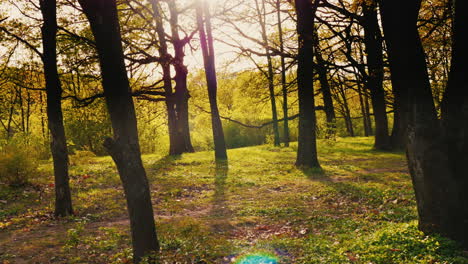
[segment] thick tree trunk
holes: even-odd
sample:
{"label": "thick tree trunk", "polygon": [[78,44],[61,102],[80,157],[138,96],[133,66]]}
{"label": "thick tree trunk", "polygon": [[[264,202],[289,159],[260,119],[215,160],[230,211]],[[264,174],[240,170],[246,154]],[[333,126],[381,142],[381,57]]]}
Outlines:
{"label": "thick tree trunk", "polygon": [[390,149],[390,139],[388,127],[388,120],[386,110],[385,92],[383,85],[383,77],[384,73],[383,66],[383,56],[382,39],[377,16],[377,4],[373,1],[367,4],[363,4],[363,16],[364,40],[366,49],[368,70],[368,77],[366,87],[370,92],[375,124],[375,140],[374,149],[385,150]]}
{"label": "thick tree trunk", "polygon": [[187,80],[188,72],[187,68],[184,64],[184,56],[185,58],[184,47],[186,42],[181,40],[179,34],[178,13],[175,1],[169,1],[168,4],[171,16],[170,21],[172,36],[172,43],[174,48],[175,54],[172,64],[174,65],[175,72],[176,74],[174,78],[176,84],[175,87],[175,106],[177,121],[176,127],[178,136],[182,143],[180,144],[179,154],[190,152],[195,152],[191,142],[189,123],[189,107],[188,103],[190,96],[187,86]]}
{"label": "thick tree trunk", "polygon": [[123,52],[116,4],[115,0],[79,0],[84,12],[89,20],[95,40],[100,62],[105,97],[112,124],[114,137],[106,140],[104,144],[117,166],[123,185],[126,198],[131,227],[134,258],[135,263],[139,262],[144,255],[155,253],[160,249],[156,234],[149,186],[141,158],[138,136],[136,116],[123,56]]}
{"label": "thick tree trunk", "polygon": [[[210,105],[212,124],[213,136],[215,148],[215,158],[218,160],[227,160],[227,155],[226,146],[222,124],[217,104],[217,83],[214,52],[213,41],[211,30],[211,24],[209,8],[207,3],[200,0],[197,1],[197,22],[199,30],[200,39],[203,55],[206,78],[208,89],[208,93]],[[206,27],[206,33],[205,30],[205,25]]]}
{"label": "thick tree trunk", "polygon": [[394,109],[394,115],[393,126],[391,136],[391,148],[394,150],[405,150],[406,148],[407,136],[406,132],[408,124],[407,116],[402,108],[403,107],[401,102],[406,98],[400,94],[402,89],[397,88],[398,82],[394,84],[392,79],[392,90],[394,97],[394,101],[393,105]]}
{"label": "thick tree trunk", "polygon": [[282,90],[283,104],[282,102],[284,124],[283,125],[283,136],[284,146],[287,147],[289,146],[290,138],[289,130],[288,115],[288,93],[287,89],[286,70],[286,66],[284,52],[283,30],[282,26],[281,13],[281,1],[277,0],[276,4],[277,12],[278,31],[279,37],[279,41],[281,56],[281,80]]}
{"label": "thick tree trunk", "polygon": [[[426,232],[438,232],[462,243],[468,249],[468,209],[466,205],[468,201],[466,190],[468,186],[466,163],[467,159],[468,114],[466,110],[468,106],[468,99],[466,69],[466,61],[468,57],[465,47],[468,43],[462,38],[463,30],[468,26],[466,13],[467,7],[466,1],[456,1],[452,61],[449,83],[444,99],[442,115],[442,124],[437,118],[437,113],[435,108],[428,76],[424,52],[416,25],[419,9],[421,4],[420,0],[407,1],[383,0],[381,4],[381,8],[385,37],[387,43],[393,82],[400,91],[405,95],[400,103],[408,121],[407,138],[407,157],[415,191],[418,209],[420,229]],[[406,7],[402,10],[403,3]]]}
{"label": "thick tree trunk", "polygon": [[55,181],[55,216],[65,216],[73,214],[72,202],[69,184],[68,163],[68,151],[66,141],[61,102],[62,90],[57,68],[56,45],[57,20],[56,19],[56,0],[40,0],[40,6],[44,21],[42,28],[43,50],[43,54],[44,70],[46,86],[48,123],[51,134],[51,149],[53,161]]}
{"label": "thick tree trunk", "polygon": [[443,133],[448,152],[447,156],[449,160],[449,172],[446,176],[447,186],[451,195],[443,198],[447,199],[444,206],[448,208],[447,221],[442,223],[440,228],[442,233],[457,241],[461,242],[465,249],[468,249],[468,179],[468,75],[468,67],[467,63],[468,57],[468,41],[464,33],[468,27],[468,1],[456,0],[454,4],[455,9],[453,30],[452,47],[452,58],[447,89],[444,95],[442,106],[442,115]]}
{"label": "thick tree trunk", "polygon": [[313,61],[314,55],[314,19],[317,6],[317,1],[312,2],[308,0],[295,0],[295,6],[297,17],[297,30],[299,39],[298,44],[299,51],[298,58],[298,68],[297,72],[299,107],[299,115],[298,148],[297,153],[296,166],[303,167],[320,167],[317,156],[316,139],[316,120],[314,96],[314,85],[313,81],[314,69],[314,65]]}
{"label": "thick tree trunk", "polygon": [[168,54],[168,49],[162,16],[159,4],[157,0],[153,0],[151,1],[159,42],[158,52],[161,59],[161,64],[163,72],[163,85],[166,99],[165,101],[168,118],[168,122],[169,140],[170,144],[169,149],[169,155],[179,155],[183,153],[183,141],[178,131],[177,124],[178,126],[175,99],[176,96],[173,93],[171,71],[171,61],[172,57]]}

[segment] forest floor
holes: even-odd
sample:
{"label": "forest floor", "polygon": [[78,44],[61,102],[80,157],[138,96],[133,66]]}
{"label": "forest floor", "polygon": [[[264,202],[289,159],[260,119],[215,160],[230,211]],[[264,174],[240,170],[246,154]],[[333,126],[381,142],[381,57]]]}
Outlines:
{"label": "forest floor", "polygon": [[[372,138],[340,138],[335,141],[319,141],[319,152],[322,170],[299,170],[294,166],[295,146],[287,148],[260,146],[228,150],[229,164],[215,163],[212,152],[185,154],[178,158],[144,154],[143,158],[150,181],[158,234],[162,248],[160,263],[272,263],[468,263],[468,253],[458,249],[455,243],[437,236],[425,236],[417,230],[415,200],[404,154],[372,151]],[[14,189],[0,184],[0,263],[131,263],[129,228],[123,191],[115,167],[109,157],[76,157],[71,160],[71,179],[75,216],[56,220],[51,215],[53,208],[52,168],[50,162],[42,164],[39,177],[26,187]]]}

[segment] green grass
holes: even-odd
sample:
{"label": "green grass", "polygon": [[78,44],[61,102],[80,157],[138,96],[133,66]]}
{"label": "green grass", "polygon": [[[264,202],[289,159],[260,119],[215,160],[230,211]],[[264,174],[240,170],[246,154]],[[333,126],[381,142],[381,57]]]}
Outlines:
{"label": "green grass", "polygon": [[[144,155],[143,159],[150,181],[158,233],[163,251],[158,258],[161,263],[233,263],[250,254],[260,253],[277,257],[280,263],[468,263],[466,256],[453,242],[436,236],[426,236],[415,229],[417,217],[413,192],[403,153],[386,153],[372,150],[372,138],[339,138],[336,142],[319,141],[319,152],[322,170],[300,170],[295,167],[295,145],[289,148],[276,148],[269,145],[228,150],[229,164],[215,164],[212,152],[185,154],[179,157],[165,157],[158,155]],[[0,185],[1,199],[8,203],[0,203],[0,260],[66,263],[130,263],[131,252],[125,201],[118,175],[109,157],[87,157],[73,165],[70,171],[74,205],[78,215],[57,221],[49,216],[53,206],[52,174],[50,162],[43,164],[37,179],[33,180],[34,188],[13,189]]]}

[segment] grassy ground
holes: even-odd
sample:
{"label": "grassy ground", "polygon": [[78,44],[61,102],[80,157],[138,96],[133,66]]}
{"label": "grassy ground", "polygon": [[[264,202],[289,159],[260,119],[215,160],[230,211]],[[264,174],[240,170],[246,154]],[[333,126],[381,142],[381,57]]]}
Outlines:
{"label": "grassy ground", "polygon": [[[152,194],[158,233],[162,246],[161,263],[261,263],[260,258],[277,259],[278,263],[468,263],[467,253],[457,249],[454,243],[436,236],[425,236],[417,230],[414,196],[403,153],[388,153],[372,151],[372,138],[339,138],[337,142],[319,141],[320,161],[324,170],[299,170],[294,167],[295,148],[278,148],[263,146],[229,150],[229,164],[213,163],[213,152],[188,154],[175,158],[147,155],[143,157],[152,187]],[[118,176],[110,158],[82,158],[72,160],[71,180],[76,216],[58,220],[51,217],[53,192],[51,164],[42,164],[40,176],[28,187],[14,189],[0,185],[0,262],[7,263],[130,263],[131,255],[125,200]],[[259,254],[248,261],[243,259],[250,254]]]}

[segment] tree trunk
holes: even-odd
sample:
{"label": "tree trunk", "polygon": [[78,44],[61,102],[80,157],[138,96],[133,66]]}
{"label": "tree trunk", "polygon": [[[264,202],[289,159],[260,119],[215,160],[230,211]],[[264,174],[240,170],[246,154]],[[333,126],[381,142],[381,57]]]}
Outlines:
{"label": "tree trunk", "polygon": [[394,97],[394,101],[393,105],[394,109],[394,115],[393,126],[391,136],[391,148],[394,150],[406,150],[406,140],[407,136],[406,133],[406,129],[408,125],[407,116],[402,109],[402,101],[406,99],[401,95],[401,89],[397,87],[399,83],[394,83],[392,78],[392,90]]}
{"label": "tree trunk", "polygon": [[326,138],[332,138],[336,131],[336,118],[335,111],[332,98],[331,89],[328,81],[327,72],[327,68],[325,64],[325,61],[322,56],[318,41],[317,32],[316,35],[316,43],[315,57],[317,62],[316,67],[317,65],[317,71],[319,78],[320,86],[323,99],[324,109],[326,116]]}
{"label": "tree trunk", "polygon": [[345,94],[344,89],[341,89],[341,93],[343,102],[343,106],[345,122],[348,133],[350,137],[354,137],[355,136],[353,124],[352,120],[351,111],[350,112],[348,101]]}
{"label": "tree trunk", "polygon": [[171,67],[171,57],[168,52],[168,48],[167,44],[165,31],[164,29],[162,15],[160,11],[160,7],[157,0],[152,0],[151,2],[154,16],[159,43],[158,51],[161,59],[161,64],[163,72],[163,84],[165,95],[165,102],[168,118],[169,141],[170,141],[169,151],[169,155],[179,155],[183,153],[182,148],[183,150],[183,142],[178,132],[177,125],[177,119],[175,102],[172,88]]}
{"label": "tree trunk", "polygon": [[149,186],[142,162],[138,136],[136,116],[123,56],[119,23],[116,4],[115,0],[79,0],[84,12],[89,20],[96,43],[101,68],[104,92],[114,134],[113,139],[107,138],[104,144],[117,166],[123,185],[126,197],[132,235],[134,262],[138,263],[142,257],[148,254],[155,253],[160,249],[156,234]]}
{"label": "tree trunk", "polygon": [[386,110],[385,92],[383,85],[383,77],[384,73],[383,68],[383,56],[382,39],[377,16],[377,5],[373,0],[368,3],[363,4],[363,17],[364,39],[366,50],[367,58],[368,78],[366,84],[366,88],[370,91],[372,106],[374,114],[375,126],[375,141],[374,148],[380,150],[386,150],[390,149],[390,138],[388,128],[388,120]]}
{"label": "tree trunk", "polygon": [[[419,228],[426,232],[436,232],[459,241],[464,247],[468,249],[468,196],[466,192],[468,185],[466,164],[467,158],[468,114],[466,110],[468,106],[468,100],[466,68],[467,52],[465,48],[467,44],[463,29],[468,26],[466,13],[467,7],[466,1],[455,1],[455,13],[451,68],[448,87],[444,97],[442,113],[442,123],[438,119],[432,95],[426,64],[425,56],[417,28],[417,21],[421,0],[409,1],[383,0],[381,4],[381,8],[385,37],[387,43],[391,70],[393,82],[403,95],[401,103],[402,107],[402,112],[408,119],[407,140],[407,156],[416,196],[419,218]],[[402,9],[403,4],[408,8]]]}
{"label": "tree trunk", "polygon": [[56,1],[52,0],[40,0],[40,6],[44,21],[42,28],[43,52],[44,73],[45,77],[47,101],[47,111],[48,123],[51,134],[51,149],[53,161],[55,185],[55,216],[65,216],[73,214],[71,195],[69,184],[68,163],[68,152],[63,121],[63,117],[61,103],[62,90],[57,68],[56,45],[57,20],[56,19]]}
{"label": "tree trunk", "polygon": [[283,126],[284,132],[283,131],[284,142],[284,146],[287,147],[289,146],[290,138],[289,130],[288,115],[288,93],[287,89],[286,70],[286,66],[284,52],[284,48],[283,33],[281,15],[281,1],[277,0],[276,4],[277,12],[278,31],[279,37],[279,41],[281,56],[281,80],[282,90],[283,102],[282,106],[283,110],[283,116],[284,122]]}
{"label": "tree trunk", "polygon": [[172,43],[174,48],[175,54],[172,64],[174,65],[175,72],[176,74],[174,79],[176,84],[174,97],[175,95],[176,125],[177,133],[182,143],[180,145],[179,154],[190,152],[195,152],[191,142],[189,123],[189,107],[188,103],[190,96],[187,86],[187,80],[188,72],[187,68],[184,64],[184,59],[185,55],[184,50],[185,42],[181,40],[179,34],[178,13],[175,1],[169,1],[168,4],[171,16],[170,21],[172,36]]}
{"label": "tree trunk", "polygon": [[452,39],[452,56],[448,85],[444,95],[442,106],[442,126],[448,153],[447,153],[449,170],[444,179],[447,183],[447,188],[451,196],[441,197],[446,200],[443,205],[447,208],[448,214],[445,220],[440,227],[440,232],[461,243],[465,249],[468,249],[468,178],[468,138],[468,67],[467,63],[468,57],[468,51],[466,48],[468,44],[465,31],[468,26],[468,5],[466,1],[457,0],[454,4],[455,9]]}
{"label": "tree trunk", "polygon": [[263,44],[265,48],[267,61],[267,66],[268,70],[266,76],[268,80],[268,85],[270,101],[271,104],[272,118],[273,123],[272,123],[274,138],[274,146],[280,146],[280,140],[278,122],[276,101],[275,92],[274,78],[274,74],[272,60],[270,53],[269,43],[267,33],[266,27],[265,8],[265,0],[260,0],[262,3],[262,7],[258,4],[258,0],[255,1],[256,5],[257,13],[261,29]]}
{"label": "tree trunk", "polygon": [[39,92],[39,106],[40,110],[41,126],[42,138],[45,143],[47,140],[46,135],[45,122],[44,118],[43,101],[43,91]]}
{"label": "tree trunk", "polygon": [[314,69],[313,57],[314,59],[314,19],[317,6],[319,1],[312,2],[308,0],[295,0],[295,6],[297,17],[298,49],[299,47],[297,77],[298,83],[299,115],[298,148],[297,153],[296,166],[301,167],[320,167],[317,156],[316,139],[316,121],[314,95],[314,85],[313,81]]}
{"label": "tree trunk", "polygon": [[363,93],[363,97],[365,109],[365,119],[367,123],[368,130],[368,134],[370,135],[374,135],[374,134],[371,117],[370,109],[369,98],[367,93]]}
{"label": "tree trunk", "polygon": [[363,95],[361,86],[358,82],[357,87],[357,89],[359,98],[361,111],[363,120],[364,135],[365,137],[369,137],[371,134],[370,128],[370,124],[368,121],[368,113],[366,110],[365,102],[364,101],[365,96]]}
{"label": "tree trunk", "polygon": [[[197,22],[199,31],[201,46],[203,54],[204,64],[210,105],[212,124],[213,136],[215,148],[215,158],[218,160],[226,160],[227,156],[226,145],[221,121],[217,104],[217,83],[214,52],[213,41],[211,29],[211,21],[208,3],[198,0],[197,5]],[[205,30],[205,25],[206,27],[206,33]]]}

